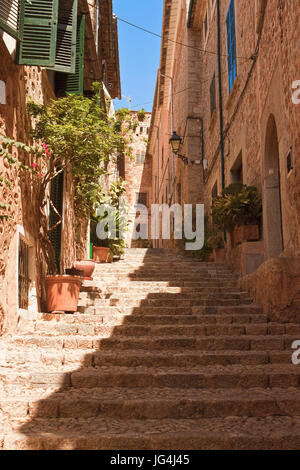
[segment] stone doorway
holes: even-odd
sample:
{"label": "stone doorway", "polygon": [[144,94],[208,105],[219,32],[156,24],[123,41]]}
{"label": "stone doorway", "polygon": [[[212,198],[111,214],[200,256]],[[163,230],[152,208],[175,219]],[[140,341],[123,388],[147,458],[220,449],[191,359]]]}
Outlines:
{"label": "stone doorway", "polygon": [[282,214],[281,195],[280,170],[278,136],[276,123],[273,114],[269,118],[267,126],[265,146],[264,173],[264,229],[266,245],[266,254],[267,258],[275,258],[279,256],[283,250]]}

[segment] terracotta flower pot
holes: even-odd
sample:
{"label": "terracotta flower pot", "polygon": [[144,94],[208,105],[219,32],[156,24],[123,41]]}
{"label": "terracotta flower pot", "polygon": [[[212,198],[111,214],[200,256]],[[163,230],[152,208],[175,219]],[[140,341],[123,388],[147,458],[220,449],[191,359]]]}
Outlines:
{"label": "terracotta flower pot", "polygon": [[92,276],[95,269],[95,265],[94,261],[90,260],[77,260],[74,265],[75,268],[83,272],[83,275],[84,279],[88,280],[92,280]]}
{"label": "terracotta flower pot", "polygon": [[217,248],[216,250],[215,248],[213,252],[214,256],[214,261],[217,262],[221,262],[219,263],[225,262],[226,255],[225,248]]}
{"label": "terracotta flower pot", "polygon": [[259,240],[259,229],[258,225],[253,224],[255,225],[236,226],[234,230],[234,244],[236,245],[241,243],[244,241],[255,241]]}
{"label": "terracotta flower pot", "polygon": [[110,249],[106,247],[99,247],[93,246],[93,260],[96,262],[104,263],[108,262],[109,253]]}
{"label": "terracotta flower pot", "polygon": [[69,312],[77,312],[78,301],[82,279],[81,277],[65,275],[57,275],[55,276],[47,276],[45,279],[45,284],[47,303],[47,311],[50,312],[56,311]]}
{"label": "terracotta flower pot", "polygon": [[259,231],[259,226],[255,224],[251,225],[247,225],[242,227],[243,231],[243,239],[246,241],[255,241],[259,240],[260,236]]}

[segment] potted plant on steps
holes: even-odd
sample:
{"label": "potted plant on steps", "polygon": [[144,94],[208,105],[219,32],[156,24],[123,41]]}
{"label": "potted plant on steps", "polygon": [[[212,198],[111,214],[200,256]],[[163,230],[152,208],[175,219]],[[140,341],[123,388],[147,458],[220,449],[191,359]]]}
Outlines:
{"label": "potted plant on steps", "polygon": [[245,241],[252,241],[259,240],[259,221],[262,214],[262,201],[256,187],[244,185],[241,183],[234,183],[226,188],[221,196],[217,196],[213,201],[212,211],[212,215],[215,225],[221,230],[225,230],[232,234],[235,246]]}
{"label": "potted plant on steps", "polygon": [[94,272],[95,268],[95,264],[93,260],[86,260],[80,259],[75,262],[74,266],[76,270],[82,271],[82,275],[85,280],[93,280],[93,278],[92,276]]}
{"label": "potted plant on steps", "polygon": [[103,198],[101,208],[97,209],[91,220],[91,230],[90,237],[93,244],[93,260],[96,262],[111,262],[115,259],[119,259],[125,254],[125,244],[124,235],[127,229],[128,223],[126,213],[126,207],[124,203],[121,199],[126,190],[125,183],[123,180],[119,179],[118,181],[112,182],[108,192]]}

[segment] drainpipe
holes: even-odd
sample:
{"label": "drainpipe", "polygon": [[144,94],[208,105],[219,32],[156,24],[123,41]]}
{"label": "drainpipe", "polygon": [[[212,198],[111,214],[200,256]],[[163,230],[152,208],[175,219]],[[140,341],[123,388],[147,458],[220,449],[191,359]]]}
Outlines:
{"label": "drainpipe", "polygon": [[[159,126],[154,125],[153,128],[154,126],[157,130],[156,146],[157,158],[157,183],[156,181],[157,188],[156,186],[155,203],[158,204],[159,204],[160,183],[159,176],[160,176],[160,172],[159,157],[160,156],[159,147],[160,142],[159,135]],[[158,244],[158,240],[155,240],[155,243]],[[157,228],[156,226],[155,230],[156,232],[156,228]]]}
{"label": "drainpipe", "polygon": [[222,86],[222,78],[221,55],[221,29],[220,6],[220,0],[217,0],[217,30],[218,36],[217,40],[218,44],[218,66],[219,88],[219,106],[220,128],[220,138],[221,160],[222,182],[222,191],[225,187],[225,168],[224,149],[224,145],[223,122],[223,109]]}
{"label": "drainpipe", "polygon": [[[220,139],[221,161],[222,187],[222,192],[225,188],[225,167],[224,148],[224,144],[223,121],[223,109],[222,86],[222,78],[221,55],[221,25],[220,4],[220,0],[217,0],[217,30],[218,40],[217,38],[218,46],[218,66],[219,88],[219,105],[220,127]],[[227,235],[224,229],[224,237],[225,243],[227,240]]]}
{"label": "drainpipe", "polygon": [[[166,78],[170,79],[171,95],[171,136],[173,135],[174,125],[174,110],[173,83],[173,78],[170,76],[163,74],[159,68],[158,72],[160,75]],[[172,151],[172,190],[173,194],[172,195],[172,200],[174,204],[175,202],[175,169],[174,154]]]}

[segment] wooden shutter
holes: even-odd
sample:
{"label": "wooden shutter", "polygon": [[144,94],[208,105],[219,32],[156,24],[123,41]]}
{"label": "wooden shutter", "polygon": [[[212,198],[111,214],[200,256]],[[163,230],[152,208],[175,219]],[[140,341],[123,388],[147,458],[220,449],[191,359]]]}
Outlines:
{"label": "wooden shutter", "polygon": [[19,28],[19,17],[23,15],[24,3],[25,0],[0,0],[0,29],[2,29],[12,36],[17,39],[21,39],[21,34]]}
{"label": "wooden shutter", "polygon": [[231,0],[228,11],[226,20],[227,30],[227,42],[228,64],[229,90],[229,93],[232,88],[237,74],[236,63],[236,43],[235,20],[235,15],[234,0]]}
{"label": "wooden shutter", "polygon": [[65,88],[66,94],[83,94],[84,76],[84,48],[85,26],[85,16],[79,16],[77,22],[77,30],[76,53],[76,60],[75,73],[66,76],[66,81]]}
{"label": "wooden shutter", "polygon": [[77,27],[77,18],[78,0],[59,0],[57,36],[56,45],[56,54],[54,67],[51,67],[52,70],[60,71],[66,73],[75,73],[76,49]]}
{"label": "wooden shutter", "polygon": [[20,17],[20,30],[22,35],[22,39],[19,45],[18,52],[18,57],[17,61],[20,64],[46,66],[51,67],[55,65],[57,31],[58,9],[58,0],[31,0],[24,3],[24,15]]}

